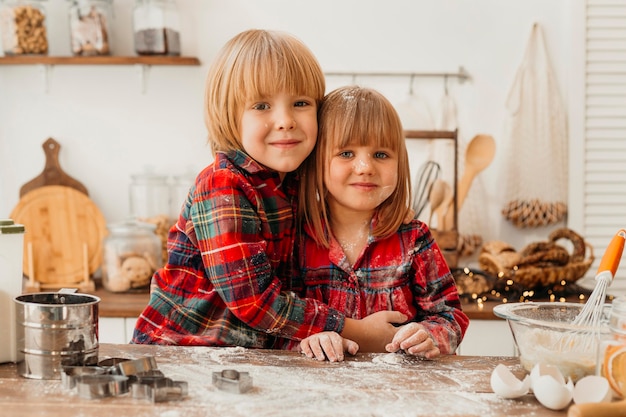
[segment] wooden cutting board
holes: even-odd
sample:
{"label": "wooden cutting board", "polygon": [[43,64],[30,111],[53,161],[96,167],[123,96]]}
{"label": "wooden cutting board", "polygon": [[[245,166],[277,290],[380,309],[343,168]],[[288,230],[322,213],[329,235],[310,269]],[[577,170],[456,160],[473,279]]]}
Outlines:
{"label": "wooden cutting board", "polygon": [[61,185],[70,187],[88,195],[88,191],[84,185],[64,172],[60,165],[58,158],[60,151],[61,145],[52,138],[48,138],[42,145],[46,158],[45,167],[41,174],[31,180],[22,186],[20,190],[20,197],[33,190],[40,187],[50,185]]}
{"label": "wooden cutting board", "polygon": [[[35,280],[43,284],[70,284],[84,281],[86,267],[91,275],[101,266],[102,258],[103,240],[107,232],[105,218],[92,200],[84,193],[70,187],[59,185],[49,185],[37,188],[24,194],[10,216],[16,223],[25,224],[24,242],[25,246],[24,273],[30,277],[32,268]],[[32,244],[33,262],[29,265],[29,243]]]}

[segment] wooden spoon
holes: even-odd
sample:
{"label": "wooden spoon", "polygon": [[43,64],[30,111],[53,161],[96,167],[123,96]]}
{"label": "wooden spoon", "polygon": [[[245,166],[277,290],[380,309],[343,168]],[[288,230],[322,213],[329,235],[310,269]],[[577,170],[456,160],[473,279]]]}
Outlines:
{"label": "wooden spoon", "polygon": [[436,208],[437,220],[437,230],[447,230],[446,218],[453,201],[454,196],[454,192],[452,187],[446,182],[442,180],[443,184],[443,199],[440,205]]}
{"label": "wooden spoon", "polygon": [[479,134],[474,137],[467,146],[465,157],[465,167],[464,173],[458,184],[457,191],[457,209],[460,209],[466,197],[472,182],[476,175],[489,166],[495,155],[495,143],[494,138],[490,135]]}
{"label": "wooden spoon", "polygon": [[[469,190],[474,179],[479,173],[490,165],[495,155],[495,143],[494,139],[491,135],[479,134],[474,137],[467,146],[465,156],[465,170],[457,186],[457,211],[459,211],[463,204]],[[452,204],[446,216],[446,224],[452,226],[453,222],[454,210]]]}
{"label": "wooden spoon", "polygon": [[[435,212],[440,206],[444,200],[447,184],[444,180],[440,179],[436,179],[432,185],[431,190],[429,196],[430,214],[428,222],[429,226],[432,224],[432,219]],[[450,188],[449,185],[447,188]]]}

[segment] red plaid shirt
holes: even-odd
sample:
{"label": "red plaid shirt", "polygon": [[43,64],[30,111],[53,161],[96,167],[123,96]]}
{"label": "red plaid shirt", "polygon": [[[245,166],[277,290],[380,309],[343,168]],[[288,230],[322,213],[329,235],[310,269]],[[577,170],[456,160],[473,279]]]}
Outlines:
{"label": "red plaid shirt", "polygon": [[241,152],[217,153],[215,162],[199,174],[176,223],[170,231],[168,239],[168,262],[153,276],[153,287],[149,303],[137,321],[132,342],[148,344],[239,346],[258,348],[274,348],[275,337],[299,340],[315,333],[326,330],[342,331],[344,323],[344,315],[316,300],[297,298],[293,292],[303,288],[293,267],[297,184],[293,175],[288,174],[282,184],[277,173],[266,169]]}
{"label": "red plaid shirt", "polygon": [[[403,224],[397,233],[385,239],[370,238],[366,247],[353,266],[349,264],[339,243],[331,236],[330,249],[319,247],[307,234],[301,239],[300,252],[300,265],[304,278],[305,289],[304,296],[320,300],[335,308],[345,312],[347,318],[360,319],[375,312],[386,310],[399,311],[410,317],[410,321],[420,322],[429,330],[442,354],[453,354],[460,343],[469,324],[469,319],[463,312],[454,279],[439,248],[426,224],[414,219],[410,224]],[[298,343],[287,342],[288,349],[297,349]]]}

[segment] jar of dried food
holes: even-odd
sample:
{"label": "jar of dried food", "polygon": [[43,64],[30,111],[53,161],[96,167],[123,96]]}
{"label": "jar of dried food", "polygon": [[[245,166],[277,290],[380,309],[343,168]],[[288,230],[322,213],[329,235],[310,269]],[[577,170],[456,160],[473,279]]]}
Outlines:
{"label": "jar of dried food", "polygon": [[108,225],[109,233],[104,242],[102,272],[102,282],[105,289],[112,292],[148,291],[151,279],[155,271],[163,265],[160,239],[155,234],[156,225],[135,220]]}
{"label": "jar of dried food", "polygon": [[16,55],[35,54],[44,55],[48,53],[48,42],[46,26],[46,15],[43,0],[0,0],[0,36],[3,49],[5,55]]}
{"label": "jar of dried food", "polygon": [[71,43],[72,54],[79,56],[110,55],[111,51],[110,38],[110,32],[112,16],[112,0],[69,0],[69,16]]}
{"label": "jar of dried food", "polygon": [[175,0],[136,0],[135,7],[133,13],[134,39],[135,50],[138,55],[180,55],[180,32],[179,13]]}

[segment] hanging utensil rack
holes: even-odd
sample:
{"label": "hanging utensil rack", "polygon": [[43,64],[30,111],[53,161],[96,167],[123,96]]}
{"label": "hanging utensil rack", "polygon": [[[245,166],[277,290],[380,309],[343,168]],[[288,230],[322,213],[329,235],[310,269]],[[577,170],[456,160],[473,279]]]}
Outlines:
{"label": "hanging utensil rack", "polygon": [[325,76],[350,76],[353,78],[364,76],[365,77],[409,77],[412,79],[418,77],[453,78],[457,78],[461,84],[462,83],[472,78],[462,65],[460,66],[457,72],[361,72],[339,71],[333,71],[325,72]]}

